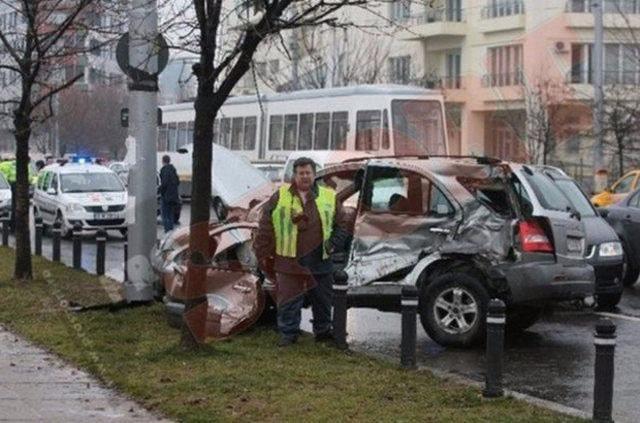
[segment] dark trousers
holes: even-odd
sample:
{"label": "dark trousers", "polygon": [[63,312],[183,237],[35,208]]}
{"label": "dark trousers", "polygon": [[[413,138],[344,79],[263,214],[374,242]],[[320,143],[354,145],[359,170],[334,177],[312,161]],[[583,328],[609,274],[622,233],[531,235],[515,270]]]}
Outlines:
{"label": "dark trousers", "polygon": [[288,338],[295,338],[299,335],[301,319],[301,311],[304,301],[305,293],[311,302],[313,318],[313,331],[315,335],[329,332],[332,328],[331,315],[333,274],[312,275],[314,276],[277,273],[276,277],[277,281],[277,301],[278,305],[277,320],[278,329],[281,335]]}
{"label": "dark trousers", "polygon": [[164,200],[161,200],[161,216],[165,233],[170,231],[174,229],[175,217],[175,209],[176,205],[172,202],[168,202]]}

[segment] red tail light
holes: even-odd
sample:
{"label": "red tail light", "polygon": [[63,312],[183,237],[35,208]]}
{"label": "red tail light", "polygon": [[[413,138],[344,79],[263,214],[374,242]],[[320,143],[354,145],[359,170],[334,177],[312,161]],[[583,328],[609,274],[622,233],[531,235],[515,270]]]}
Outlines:
{"label": "red tail light", "polygon": [[520,240],[523,252],[533,252],[554,253],[554,248],[548,237],[539,223],[534,220],[529,220],[525,221],[521,221],[519,224]]}

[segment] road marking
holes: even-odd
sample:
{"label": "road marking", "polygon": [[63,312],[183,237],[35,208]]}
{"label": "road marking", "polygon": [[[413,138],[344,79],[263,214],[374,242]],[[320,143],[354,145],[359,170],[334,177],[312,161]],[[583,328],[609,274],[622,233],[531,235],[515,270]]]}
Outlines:
{"label": "road marking", "polygon": [[640,322],[640,317],[631,316],[620,314],[611,313],[605,312],[595,312],[594,314],[605,317],[616,318],[629,321]]}

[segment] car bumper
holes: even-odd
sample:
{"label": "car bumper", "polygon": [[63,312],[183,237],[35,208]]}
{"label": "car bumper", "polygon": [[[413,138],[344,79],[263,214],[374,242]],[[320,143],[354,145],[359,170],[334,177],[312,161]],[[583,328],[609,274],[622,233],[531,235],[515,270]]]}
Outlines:
{"label": "car bumper", "polygon": [[617,294],[622,293],[624,287],[622,283],[622,278],[624,267],[624,263],[622,257],[606,258],[602,257],[588,262],[593,266],[595,274],[595,294]]}
{"label": "car bumper", "polygon": [[507,281],[510,291],[510,299],[513,304],[536,303],[548,303],[581,299],[594,295],[595,285],[594,269],[589,264],[568,266],[554,262],[528,262],[497,266],[494,270]]}
{"label": "car bumper", "polygon": [[77,224],[79,224],[83,230],[112,229],[126,229],[127,224],[124,213],[120,213],[113,218],[107,219],[95,219],[94,216],[88,213],[79,213],[65,216],[66,224],[70,229]]}

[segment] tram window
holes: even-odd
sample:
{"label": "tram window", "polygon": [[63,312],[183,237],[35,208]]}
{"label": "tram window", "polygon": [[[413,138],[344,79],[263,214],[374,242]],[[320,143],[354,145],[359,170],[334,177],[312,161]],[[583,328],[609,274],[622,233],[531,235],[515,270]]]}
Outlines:
{"label": "tram window", "polygon": [[231,145],[231,150],[241,150],[243,142],[243,117],[236,117],[232,119]]}
{"label": "tram window", "polygon": [[177,123],[173,122],[168,124],[168,150],[171,151],[176,151],[177,147]]}
{"label": "tram window", "polygon": [[325,150],[329,149],[329,143],[330,121],[330,113],[317,113],[315,123],[315,137],[314,150]]}
{"label": "tram window", "polygon": [[274,115],[270,117],[269,140],[269,149],[274,150],[282,150],[283,134],[283,115]]}
{"label": "tram window", "polygon": [[381,120],[381,110],[363,110],[357,112],[356,131],[356,150],[361,151],[366,151],[379,150],[380,146]]}
{"label": "tram window", "polygon": [[257,117],[246,117],[244,123],[244,150],[255,150],[255,143],[257,127]]}
{"label": "tram window", "polygon": [[334,112],[332,115],[332,126],[331,131],[332,145],[332,149],[337,150],[345,150],[346,146],[348,127],[348,112]]}
{"label": "tram window", "polygon": [[190,121],[189,123],[188,121],[187,132],[187,143],[193,143],[194,133],[194,121]]}
{"label": "tram window", "polygon": [[179,148],[183,146],[187,143],[187,122],[179,122],[178,125],[178,136],[177,147]]}
{"label": "tram window", "polygon": [[231,135],[231,119],[229,118],[222,118],[221,123],[220,145],[221,145],[226,148],[229,148]]}
{"label": "tram window", "polygon": [[388,111],[389,110],[385,109],[383,115],[383,121],[382,142],[382,148],[386,150],[390,148],[390,139],[389,124]]}
{"label": "tram window", "polygon": [[299,133],[298,138],[298,150],[311,150],[313,147],[313,131],[314,115],[311,113],[307,114],[301,114],[300,117]]}
{"label": "tram window", "polygon": [[220,122],[219,119],[215,119],[213,126],[213,142],[217,144],[218,143],[219,143]]}
{"label": "tram window", "polygon": [[297,142],[296,138],[298,130],[298,114],[292,114],[290,115],[285,115],[284,130],[284,143],[283,150],[295,150]]}
{"label": "tram window", "polygon": [[168,150],[168,125],[165,124],[160,127],[158,133],[158,140],[157,145],[158,151],[164,151]]}

